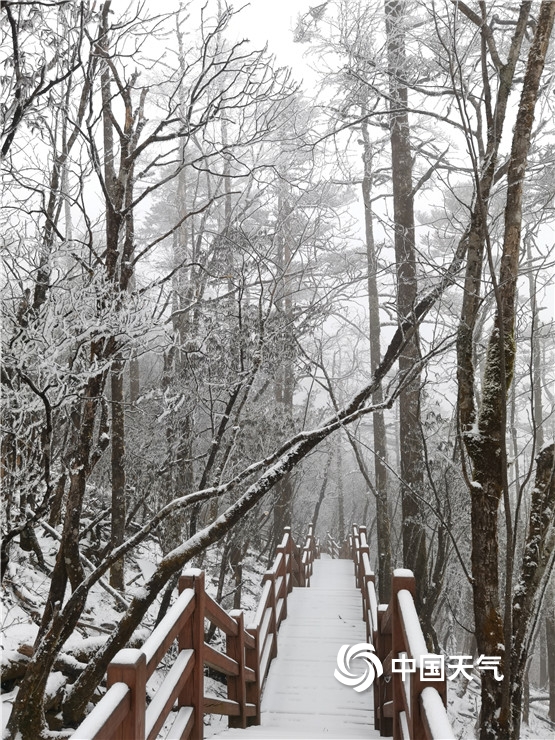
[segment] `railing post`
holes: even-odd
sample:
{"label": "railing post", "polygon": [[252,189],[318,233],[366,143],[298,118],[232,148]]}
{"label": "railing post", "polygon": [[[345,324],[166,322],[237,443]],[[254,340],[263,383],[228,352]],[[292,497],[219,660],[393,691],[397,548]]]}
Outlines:
{"label": "railing post", "polygon": [[314,528],[312,522],[308,529],[308,543],[310,550],[310,577],[313,573],[313,564],[315,557],[316,550],[316,546],[314,534]]}
{"label": "railing post", "polygon": [[269,580],[271,581],[271,587],[269,597],[269,603],[268,605],[271,610],[271,616],[268,633],[272,635],[272,647],[270,653],[270,661],[277,656],[277,629],[276,606],[276,587],[275,574],[268,570],[263,577],[263,583]]}
{"label": "railing post", "polygon": [[299,587],[304,587],[304,576],[302,568],[302,552],[295,541],[291,537],[293,566],[292,564],[293,581],[293,585]]}
{"label": "railing post", "polygon": [[190,736],[191,740],[202,740],[204,729],[204,668],[203,657],[204,649],[205,579],[204,572],[198,569],[190,569],[179,578],[179,593],[188,588],[192,588],[195,593],[195,606],[192,616],[179,635],[179,649],[194,649],[194,664],[191,674],[178,698],[179,706],[192,706],[194,714],[192,727]]}
{"label": "railing post", "polygon": [[366,624],[367,630],[367,637],[369,641],[372,641],[371,618],[369,614],[370,606],[370,602],[368,588],[368,584],[372,582],[375,586],[375,574],[373,573],[363,573],[363,586],[362,590],[363,600],[363,618]]}
{"label": "railing post", "polygon": [[[281,564],[276,575],[276,583],[278,578],[282,577],[283,599],[283,608],[280,621],[287,617],[287,597],[288,593],[287,580],[287,555],[286,548],[281,545],[277,547],[276,551],[277,555],[281,554]],[[276,594],[276,603],[280,597],[280,593],[279,590]],[[275,629],[279,629],[279,624],[277,624]]]}
{"label": "railing post", "polygon": [[313,530],[313,524],[310,524],[308,528],[308,533],[302,549],[301,560],[303,571],[303,575],[305,582],[304,586],[310,586],[310,578],[313,573],[313,562],[315,557],[316,545]]}
{"label": "railing post", "polygon": [[[375,729],[380,731],[380,735],[389,737],[393,735],[393,718],[384,716],[385,706],[392,701],[393,695],[393,688],[391,678],[391,674],[386,675],[386,670],[383,675],[378,678],[374,685],[374,707]],[[384,626],[387,609],[387,604],[382,604],[378,606],[378,628],[375,634],[373,643],[378,657],[387,671],[386,660],[391,653],[392,635],[384,631]]]}
{"label": "railing post", "polygon": [[369,556],[370,553],[368,543],[367,545],[366,526],[360,526],[359,529],[359,556],[358,561],[359,565],[358,582],[358,587],[362,590],[364,582],[364,578],[363,555],[365,553]]}
{"label": "railing post", "polygon": [[145,740],[146,686],[146,656],[140,649],[121,649],[107,667],[107,688],[119,682],[125,683],[131,689],[131,706],[130,711],[114,735],[112,740]]}
{"label": "railing post", "polygon": [[293,545],[293,539],[291,529],[291,527],[285,527],[284,532],[289,535],[287,540],[286,551],[286,558],[287,556],[286,565],[286,572],[288,579],[287,592],[290,593],[293,589],[293,574],[294,566]]}
{"label": "railing post", "polygon": [[[403,575],[397,575],[398,570],[393,572],[391,593],[392,603],[391,620],[392,642],[392,659],[398,658],[399,653],[404,651],[404,637],[399,604],[397,596],[400,590],[406,589],[414,596],[416,591],[414,574],[410,571],[403,570]],[[402,696],[404,690],[401,673],[392,673],[393,695],[393,736],[395,740],[403,737],[400,726],[399,715],[404,709]],[[411,702],[412,688],[415,682],[415,674],[409,674],[411,690],[407,699]],[[409,727],[411,726],[414,713],[414,709],[411,705],[410,710]],[[411,732],[411,737],[415,736]]]}
{"label": "railing post", "polygon": [[310,585],[311,572],[310,553],[310,549],[307,543],[303,548],[302,555],[302,560],[304,573],[305,587],[309,587]]}
{"label": "railing post", "polygon": [[354,565],[354,569],[356,582],[358,585],[359,579],[359,547],[360,543],[358,531],[358,526],[353,523],[352,548],[352,554]]}
{"label": "railing post", "polygon": [[247,725],[259,725],[261,721],[261,706],[260,651],[259,626],[252,628],[248,628],[247,631],[254,639],[254,648],[246,648],[246,665],[254,671],[256,681],[246,684],[246,701],[256,706],[256,712],[255,716],[247,718]]}
{"label": "railing post", "polygon": [[356,538],[356,584],[359,589],[361,586],[362,564],[361,541],[361,536],[359,532]]}
{"label": "railing post", "polygon": [[228,698],[238,702],[240,709],[240,716],[229,716],[228,723],[230,728],[247,728],[246,705],[245,659],[244,622],[244,615],[242,610],[232,610],[229,615],[236,621],[238,628],[238,632],[237,636],[227,635],[226,640],[226,651],[227,655],[238,663],[239,671],[238,676],[228,676]]}

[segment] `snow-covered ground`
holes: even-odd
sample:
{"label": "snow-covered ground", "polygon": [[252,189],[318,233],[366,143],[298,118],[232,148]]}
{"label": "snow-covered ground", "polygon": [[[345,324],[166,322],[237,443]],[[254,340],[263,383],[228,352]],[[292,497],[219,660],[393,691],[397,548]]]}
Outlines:
{"label": "snow-covered ground", "polygon": [[[14,547],[13,556],[4,579],[1,602],[0,625],[0,647],[3,662],[15,657],[21,659],[21,652],[29,655],[36,637],[50,582],[49,578],[36,564],[34,558]],[[104,643],[121,617],[123,605],[98,584],[92,590],[77,629],[64,647],[64,662],[73,661],[77,669]],[[135,556],[126,561],[126,586],[125,600],[129,603],[137,589],[141,588],[152,572],[161,554],[155,543],[137,549]],[[267,563],[258,561],[255,553],[249,552],[245,559],[242,594],[247,623],[251,610],[254,614],[261,587],[261,579]],[[201,566],[207,571],[206,588],[211,595],[216,595],[221,554],[220,550],[216,547],[206,552]],[[142,642],[154,626],[160,603],[159,599],[153,604],[134,637],[136,643]],[[7,724],[17,689],[5,683],[1,700],[2,734]],[[51,536],[41,532],[39,542],[47,568],[53,567],[58,544]],[[170,652],[157,672],[153,676],[147,688],[151,698],[171,665],[172,656]],[[65,687],[66,679],[60,671],[55,671],[50,678],[47,692],[53,697]],[[213,695],[225,695],[226,687],[218,681],[206,676],[206,690]],[[232,607],[233,582],[227,579],[224,591],[224,606]],[[206,717],[206,723],[225,728],[226,718]],[[52,737],[68,737],[70,730],[51,731]],[[221,639],[217,632],[214,637],[215,647]]]}
{"label": "snow-covered ground", "polygon": [[[478,736],[476,726],[480,703],[478,682],[472,682],[467,686],[465,694],[461,698],[457,694],[457,684],[448,684],[448,711],[451,723],[459,740],[475,740]],[[555,740],[555,726],[547,719],[548,707],[548,701],[532,702],[530,706],[529,724],[522,723],[520,735],[521,740]]]}

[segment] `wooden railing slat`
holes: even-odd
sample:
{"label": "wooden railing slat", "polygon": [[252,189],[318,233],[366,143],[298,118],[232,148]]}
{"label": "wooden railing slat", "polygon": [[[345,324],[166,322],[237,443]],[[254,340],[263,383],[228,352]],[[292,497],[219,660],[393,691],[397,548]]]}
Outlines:
{"label": "wooden railing slat", "polygon": [[164,724],[167,715],[171,710],[178,696],[189,677],[194,665],[194,651],[190,649],[180,651],[177,657],[146,710],[145,733],[147,740],[155,740],[160,729]]}
{"label": "wooden railing slat", "polygon": [[381,629],[384,634],[392,634],[392,602],[390,602],[385,610]]}
{"label": "wooden railing slat", "polygon": [[284,598],[279,598],[276,603],[276,631],[278,631],[281,623],[285,617],[285,607],[286,603]]}
{"label": "wooden railing slat", "polygon": [[399,727],[401,735],[400,736],[401,740],[411,740],[411,735],[407,718],[407,712],[403,711],[399,713]]}
{"label": "wooden railing slat", "polygon": [[371,618],[371,627],[372,631],[377,630],[378,626],[378,604],[376,591],[374,582],[372,582],[367,584],[369,605],[369,611]]}
{"label": "wooden railing slat", "polygon": [[193,724],[193,707],[181,707],[178,712],[173,724],[165,739],[166,740],[187,740],[188,737]]}
{"label": "wooden railing slat", "polygon": [[420,669],[420,656],[429,654],[427,648],[421,629],[410,629],[407,625],[419,625],[418,615],[416,609],[413,598],[409,591],[405,589],[401,589],[397,594],[401,618],[401,626],[403,630],[404,639],[409,657],[416,661],[416,668]]}
{"label": "wooden railing slat", "polygon": [[272,574],[276,577],[282,564],[283,556],[283,552],[278,552],[272,566],[266,573],[266,575]]}
{"label": "wooden railing slat", "polygon": [[[260,724],[261,716],[260,710],[261,696],[261,685],[259,655],[259,628],[247,628],[247,633],[253,644],[250,650],[246,643],[246,660],[247,700],[248,704],[252,704],[255,708],[255,712],[249,716],[248,724],[253,725]],[[253,674],[253,679],[251,683],[248,678],[249,673]]]}
{"label": "wooden railing slat", "polygon": [[286,587],[285,577],[282,575],[276,577],[275,581],[275,585],[276,599],[281,599],[285,596],[286,590],[285,585]]}
{"label": "wooden railing slat", "polygon": [[246,631],[245,634],[245,647],[248,649],[254,649],[256,645],[255,640],[255,639],[252,634],[248,631]]}
{"label": "wooden railing slat", "polygon": [[263,685],[267,676],[269,666],[271,658],[272,646],[272,638],[270,638],[263,647],[262,652],[260,659],[260,680],[262,685]]}
{"label": "wooden railing slat", "polygon": [[141,649],[145,655],[147,666],[147,678],[149,678],[192,614],[195,606],[193,589],[185,589],[179,596],[168,612],[144,643]]}
{"label": "wooden railing slat", "polygon": [[81,740],[85,738],[89,740],[105,740],[112,737],[130,711],[131,705],[131,691],[128,685],[122,682],[117,682],[111,686],[95,707],[95,713],[87,716],[76,731],[71,737],[71,740]]}
{"label": "wooden railing slat", "polygon": [[240,716],[240,707],[238,702],[223,698],[210,695],[206,695],[204,698],[204,714],[218,714],[230,716]]}
{"label": "wooden railing slat", "polygon": [[245,670],[245,682],[247,683],[251,683],[255,681],[256,681],[256,674],[254,669],[249,667],[245,667],[244,672]]}
{"label": "wooden railing slat", "polygon": [[206,594],[205,599],[205,615],[211,622],[224,631],[226,635],[237,636],[237,625],[229,615],[210,595]]}
{"label": "wooden railing slat", "polygon": [[272,588],[272,582],[266,579],[263,584],[260,600],[255,613],[254,619],[250,626],[253,627],[260,627],[264,618],[269,602],[270,592]]}
{"label": "wooden railing slat", "polygon": [[229,615],[236,621],[238,628],[237,638],[228,637],[227,640],[226,650],[229,657],[236,661],[239,669],[237,676],[228,678],[228,697],[238,702],[240,709],[240,713],[238,718],[229,719],[229,727],[235,727],[246,728],[247,722],[245,709],[246,701],[245,662],[244,627],[244,614],[242,610],[233,610]]}
{"label": "wooden railing slat", "polygon": [[237,676],[239,672],[239,668],[237,662],[225,654],[220,652],[205,642],[204,645],[204,664],[228,676]]}
{"label": "wooden railing slat", "polygon": [[273,640],[273,633],[270,632],[270,625],[272,618],[272,610],[268,607],[266,610],[262,623],[260,626],[260,641],[261,649],[264,647],[269,637]]}

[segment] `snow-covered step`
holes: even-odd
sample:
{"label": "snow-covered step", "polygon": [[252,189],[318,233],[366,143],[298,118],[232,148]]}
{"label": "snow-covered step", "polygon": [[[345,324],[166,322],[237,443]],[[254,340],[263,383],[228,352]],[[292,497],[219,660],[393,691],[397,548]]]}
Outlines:
{"label": "snow-covered step", "polygon": [[362,605],[360,593],[356,587],[352,562],[348,560],[334,560],[323,558],[314,562],[314,571],[309,588],[295,588],[288,598],[288,617],[281,625],[278,640],[278,655],[271,665],[262,700],[261,725],[243,729],[229,729],[216,736],[224,740],[325,740],[354,740],[358,738],[369,740],[380,737],[373,727],[373,699],[371,691],[359,693],[337,681],[334,677],[338,649],[343,645],[365,642],[365,627],[362,617]]}

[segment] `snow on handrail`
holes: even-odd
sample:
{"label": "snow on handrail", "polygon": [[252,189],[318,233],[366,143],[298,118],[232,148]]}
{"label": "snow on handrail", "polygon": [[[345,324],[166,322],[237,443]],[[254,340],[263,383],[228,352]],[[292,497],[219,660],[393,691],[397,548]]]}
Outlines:
{"label": "snow on handrail", "polygon": [[185,589],[144,643],[142,649],[146,658],[148,676],[156,668],[160,660],[181,629],[181,625],[188,620],[188,618],[194,607],[194,591],[191,589]]}
{"label": "snow on handrail", "polygon": [[401,624],[406,640],[407,652],[410,658],[415,659],[415,668],[420,670],[421,657],[428,654],[427,648],[412,595],[407,589],[401,589],[397,594],[401,618]]}
{"label": "snow on handrail", "polygon": [[[356,582],[362,593],[363,615],[367,625],[367,639],[373,646],[384,668],[384,674],[377,678],[374,688],[374,726],[383,736],[406,737],[413,739],[448,740],[454,736],[445,708],[447,687],[445,678],[427,677],[425,673],[421,674],[422,657],[435,658],[441,657],[429,655],[414,602],[415,580],[412,571],[405,569],[396,569],[392,577],[391,600],[389,604],[378,604],[375,589],[375,576],[371,568],[366,528],[354,525],[349,540],[352,559],[354,563]],[[399,660],[403,654],[413,662],[414,672],[410,671],[410,681],[406,681],[407,693],[400,673],[392,670],[394,660]]]}
{"label": "snow on handrail", "polygon": [[448,720],[441,696],[435,688],[428,686],[422,690],[420,697],[420,701],[427,731],[426,737],[432,740],[455,740],[455,735],[451,726]]}
{"label": "snow on handrail", "polygon": [[102,740],[107,737],[111,737],[115,733],[131,709],[131,690],[127,684],[119,682],[111,686],[95,707],[95,711],[86,717],[79,727],[69,740]]}

